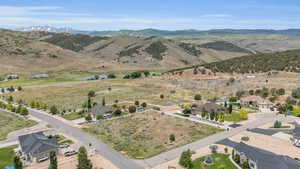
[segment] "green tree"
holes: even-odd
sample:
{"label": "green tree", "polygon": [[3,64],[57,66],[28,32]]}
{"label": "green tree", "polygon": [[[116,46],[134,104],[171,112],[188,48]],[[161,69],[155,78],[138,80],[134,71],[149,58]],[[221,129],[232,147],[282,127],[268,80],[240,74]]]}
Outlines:
{"label": "green tree", "polygon": [[19,156],[15,156],[14,159],[14,165],[15,169],[23,169],[23,164]]}
{"label": "green tree", "polygon": [[92,100],[91,102],[91,97],[88,97],[87,106],[87,107],[89,111],[92,107],[92,102],[91,104]]}
{"label": "green tree", "polygon": [[81,147],[79,148],[78,157],[78,162],[77,169],[92,169],[93,166],[91,160],[89,160],[87,155],[87,151],[85,147]]}
{"label": "green tree", "polygon": [[95,91],[92,90],[88,92],[88,97],[95,97],[96,95]]}
{"label": "green tree", "polygon": [[145,108],[147,107],[147,103],[145,102],[144,102],[140,105]]}
{"label": "green tree", "polygon": [[91,114],[88,114],[85,118],[86,121],[91,122],[92,120],[92,118]]}
{"label": "green tree", "polygon": [[160,96],[161,99],[164,99],[164,95],[162,93]]}
{"label": "green tree", "polygon": [[198,101],[202,99],[202,96],[200,94],[196,94],[194,97],[194,100],[198,100]]}
{"label": "green tree", "polygon": [[57,169],[57,156],[55,151],[51,151],[50,154],[50,164],[48,169]]}
{"label": "green tree", "polygon": [[187,151],[183,151],[180,157],[179,164],[184,167],[189,168],[193,167],[192,166],[192,154],[191,150],[185,150]]}
{"label": "green tree", "polygon": [[116,77],[116,75],[112,73],[110,73],[109,75],[108,73],[108,78],[111,79],[115,79]]}
{"label": "green tree", "polygon": [[172,143],[173,142],[177,139],[176,138],[174,134],[170,134],[169,139]]}
{"label": "green tree", "polygon": [[58,113],[58,110],[56,106],[54,104],[52,107],[51,105],[50,112],[50,113],[54,115]]}
{"label": "green tree", "polygon": [[135,113],[136,111],[136,107],[134,106],[129,106],[129,112],[131,113]]}
{"label": "green tree", "polygon": [[105,97],[103,97],[102,102],[102,106],[105,106],[106,104]]}
{"label": "green tree", "polygon": [[232,114],[233,107],[231,103],[228,108],[228,113],[231,114]]}
{"label": "green tree", "polygon": [[22,107],[20,113],[22,116],[27,116],[29,113],[28,109],[26,107]]}
{"label": "green tree", "polygon": [[138,106],[140,105],[139,101],[135,101],[135,105]]}

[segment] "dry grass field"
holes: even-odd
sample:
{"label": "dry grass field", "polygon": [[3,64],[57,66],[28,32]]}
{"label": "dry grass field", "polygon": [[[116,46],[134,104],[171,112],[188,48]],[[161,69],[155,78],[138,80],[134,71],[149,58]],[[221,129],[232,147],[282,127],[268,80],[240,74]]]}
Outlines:
{"label": "dry grass field", "polygon": [[[122,153],[131,158],[147,158],[179,146],[190,143],[216,133],[222,131],[220,129],[209,126],[203,125],[186,120],[161,114],[154,112],[146,112],[144,113],[138,113],[128,117],[120,119],[108,121],[101,123],[95,123],[88,126],[85,130],[89,133],[96,136],[103,141]],[[175,141],[171,142],[169,138],[172,133],[175,137]]]}
{"label": "dry grass field", "polygon": [[[96,92],[96,97],[92,99],[94,102],[101,103],[104,96],[107,104],[113,103],[116,99],[120,102],[125,101],[137,101],[143,102],[162,105],[170,105],[192,101],[196,91],[190,89],[188,90],[181,87],[171,84],[167,81],[154,78],[150,78],[148,79],[124,80],[108,80],[96,82],[72,85],[52,86],[35,88],[25,89],[23,91],[10,94],[17,100],[22,99],[29,103],[34,100],[37,100],[46,103],[50,105],[56,105],[60,109],[64,109],[66,110],[80,108],[83,103],[87,101],[87,96],[88,92],[92,90]],[[162,93],[164,97],[163,99],[159,98]],[[175,93],[170,92],[174,89]]]}
{"label": "dry grass field", "polygon": [[0,140],[5,140],[8,134],[11,132],[22,129],[27,127],[31,127],[37,124],[35,121],[29,120],[24,120],[6,112],[4,112],[0,111]]}

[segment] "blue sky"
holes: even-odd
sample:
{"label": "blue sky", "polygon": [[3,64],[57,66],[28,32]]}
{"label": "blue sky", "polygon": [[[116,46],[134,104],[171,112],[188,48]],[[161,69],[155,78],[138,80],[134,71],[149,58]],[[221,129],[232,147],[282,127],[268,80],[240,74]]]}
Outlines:
{"label": "blue sky", "polygon": [[300,0],[0,0],[0,27],[10,28],[31,26],[38,25],[46,25],[60,27],[71,27],[76,29],[89,30],[108,30],[131,29],[138,29],[151,28],[172,30],[187,29],[197,29],[201,30],[227,28],[244,29],[248,28],[253,29],[261,28],[262,29],[277,29],[300,28]]}

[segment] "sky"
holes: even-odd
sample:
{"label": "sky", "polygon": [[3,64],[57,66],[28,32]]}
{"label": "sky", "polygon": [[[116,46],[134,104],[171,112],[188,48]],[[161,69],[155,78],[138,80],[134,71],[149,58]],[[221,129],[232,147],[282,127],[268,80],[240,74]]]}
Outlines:
{"label": "sky", "polygon": [[136,30],[149,28],[169,30],[194,29],[202,30],[231,28],[234,29],[279,29],[300,28],[300,0],[0,0],[0,27],[5,28],[16,28],[32,26],[42,26],[69,27],[80,30],[109,30],[132,29]]}

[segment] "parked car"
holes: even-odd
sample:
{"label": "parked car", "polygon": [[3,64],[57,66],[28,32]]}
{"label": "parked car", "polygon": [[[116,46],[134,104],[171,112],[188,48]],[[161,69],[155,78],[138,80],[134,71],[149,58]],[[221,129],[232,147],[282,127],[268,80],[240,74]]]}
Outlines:
{"label": "parked car", "polygon": [[60,144],[59,148],[68,148],[70,145],[71,144],[65,143],[61,145]]}
{"label": "parked car", "polygon": [[38,162],[40,163],[41,162],[45,161],[49,159],[49,157],[40,157],[42,158],[38,158],[37,161]]}
{"label": "parked car", "polygon": [[64,154],[64,156],[71,156],[77,154],[77,151],[75,150],[68,150],[70,151],[66,151]]}

